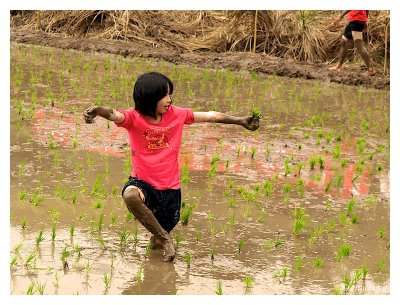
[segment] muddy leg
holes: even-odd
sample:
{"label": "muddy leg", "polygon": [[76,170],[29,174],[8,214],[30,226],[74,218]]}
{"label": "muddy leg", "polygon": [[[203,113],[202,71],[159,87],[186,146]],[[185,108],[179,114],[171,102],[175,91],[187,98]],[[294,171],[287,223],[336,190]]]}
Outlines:
{"label": "muddy leg", "polygon": [[362,39],[358,39],[354,41],[355,47],[356,45],[357,50],[361,56],[368,69],[368,71],[362,75],[368,76],[371,76],[375,74],[373,69],[371,60],[368,52],[365,46],[365,44],[363,40]]}
{"label": "muddy leg", "polygon": [[173,261],[175,257],[175,248],[173,240],[169,234],[163,229],[157,220],[154,215],[147,207],[144,203],[137,188],[128,188],[124,191],[123,198],[128,209],[140,222],[147,230],[151,232],[154,236],[160,243],[164,251],[164,261],[169,262]]}
{"label": "muddy leg", "polygon": [[336,64],[337,65],[328,69],[330,70],[337,71],[341,71],[341,68],[343,64],[347,54],[348,44],[348,39],[344,37],[342,37],[340,44],[339,52],[338,57],[338,63]]}

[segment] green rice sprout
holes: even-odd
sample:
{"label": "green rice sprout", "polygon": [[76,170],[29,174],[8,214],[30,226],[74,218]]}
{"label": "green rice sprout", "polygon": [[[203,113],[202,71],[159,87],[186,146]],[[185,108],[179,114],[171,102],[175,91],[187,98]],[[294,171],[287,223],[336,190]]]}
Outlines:
{"label": "green rice sprout", "polygon": [[104,224],[104,215],[102,212],[99,217],[99,218],[98,222],[97,227],[99,231],[102,231]]}
{"label": "green rice sprout", "polygon": [[346,257],[350,256],[351,252],[351,246],[349,244],[343,243],[342,243],[337,251],[336,260],[338,261],[342,261],[343,258]]}
{"label": "green rice sprout", "polygon": [[111,216],[110,226],[114,226],[116,222],[117,215],[114,213],[112,213]]}
{"label": "green rice sprout", "polygon": [[18,262],[18,258],[15,256],[11,259],[10,264],[10,270],[12,270],[16,265],[17,267]]}
{"label": "green rice sprout", "polygon": [[298,235],[301,230],[305,227],[306,223],[305,219],[306,213],[306,212],[305,208],[294,208],[296,209],[292,210],[292,215],[294,218],[293,233],[294,235]]}
{"label": "green rice sprout", "polygon": [[196,242],[199,242],[201,238],[202,233],[201,232],[199,229],[196,229],[195,234]]}
{"label": "green rice sprout", "polygon": [[310,165],[310,169],[312,170],[314,169],[317,162],[318,162],[318,158],[314,156],[312,157],[311,158],[309,162]]}
{"label": "green rice sprout", "polygon": [[191,262],[191,256],[189,252],[187,251],[185,251],[184,258],[184,260],[187,266],[187,268],[190,268]]}
{"label": "green rice sprout", "polygon": [[53,283],[54,287],[58,288],[59,286],[59,275],[57,271],[56,271],[54,275],[54,281]]}
{"label": "green rice sprout", "polygon": [[336,144],[333,150],[333,158],[338,159],[340,156],[341,151],[340,150],[340,145],[338,144]]}
{"label": "green rice sprout", "polygon": [[185,226],[187,225],[192,215],[193,210],[195,207],[195,205],[193,204],[187,204],[186,201],[183,200],[181,204],[181,209],[180,220],[182,225]]}
{"label": "green rice sprout", "polygon": [[223,295],[222,286],[222,285],[221,281],[218,281],[217,284],[215,292],[217,295]]}
{"label": "green rice sprout", "polygon": [[57,224],[53,222],[52,224],[51,239],[52,241],[56,241],[55,240],[57,233],[56,234],[57,228]]}
{"label": "green rice sprout", "polygon": [[109,276],[106,274],[104,274],[103,278],[103,282],[106,290],[108,290],[111,284],[111,276]]}
{"label": "green rice sprout", "polygon": [[20,242],[14,246],[13,250],[16,255],[20,255],[20,250],[22,247],[23,243],[22,241]]}
{"label": "green rice sprout", "polygon": [[323,266],[324,262],[324,260],[323,259],[318,257],[319,258],[314,259],[313,263],[315,267],[320,268]]}
{"label": "green rice sprout", "polygon": [[356,201],[354,197],[353,197],[348,201],[347,206],[347,216],[348,216],[353,212],[355,204],[356,204]]}
{"label": "green rice sprout", "polygon": [[35,292],[35,285],[32,281],[28,287],[27,292],[26,290],[26,295],[33,295]]}
{"label": "green rice sprout", "polygon": [[244,279],[245,288],[248,289],[249,289],[253,288],[254,284],[254,280],[249,276],[246,276]]}
{"label": "green rice sprout", "polygon": [[295,269],[296,271],[300,271],[300,269],[304,267],[303,258],[300,254],[299,256],[297,256],[295,265]]}
{"label": "green rice sprout", "polygon": [[241,253],[243,249],[244,243],[244,239],[241,238],[238,243],[238,253]]}
{"label": "green rice sprout", "polygon": [[31,252],[25,260],[24,265],[24,266],[28,268],[29,267],[34,264],[35,264],[36,260],[37,260],[37,256],[36,252],[32,252],[32,254]]}
{"label": "green rice sprout", "polygon": [[175,236],[176,247],[178,248],[181,243],[184,239],[180,232],[178,232]]}
{"label": "green rice sprout", "polygon": [[325,162],[322,156],[320,156],[318,157],[318,161],[320,168],[320,169],[324,169],[325,165]]}
{"label": "green rice sprout", "polygon": [[43,230],[40,230],[38,234],[35,239],[36,243],[36,245],[39,245],[44,239]]}
{"label": "green rice sprout", "polygon": [[143,282],[143,269],[141,266],[137,271],[135,277],[135,281],[140,284],[141,283]]}
{"label": "green rice sprout", "polygon": [[386,262],[385,258],[383,258],[379,260],[376,266],[376,272],[378,273],[382,271],[385,267],[386,266]]}
{"label": "green rice sprout", "polygon": [[253,108],[252,111],[252,117],[255,118],[260,118],[261,114],[261,110],[258,108]]}
{"label": "green rice sprout", "polygon": [[75,225],[73,224],[72,223],[69,230],[70,234],[70,236],[72,239],[75,235]]}
{"label": "green rice sprout", "polygon": [[382,227],[378,230],[378,235],[379,239],[383,239],[385,235],[385,229],[386,228]]}
{"label": "green rice sprout", "polygon": [[145,256],[148,257],[150,256],[152,249],[153,245],[151,241],[150,241],[146,244],[145,251]]}
{"label": "green rice sprout", "polygon": [[27,227],[27,223],[26,218],[23,218],[21,222],[21,226],[23,230],[24,229]]}

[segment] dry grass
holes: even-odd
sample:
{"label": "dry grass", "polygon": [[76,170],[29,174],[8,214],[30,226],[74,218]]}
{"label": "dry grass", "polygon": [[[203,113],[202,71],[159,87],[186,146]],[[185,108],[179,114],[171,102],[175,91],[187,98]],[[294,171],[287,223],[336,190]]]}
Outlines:
{"label": "dry grass", "polygon": [[[254,33],[255,11],[97,11],[11,11],[10,22],[11,29],[36,30],[40,29],[48,33],[53,33],[83,37],[97,37],[105,39],[117,39],[143,43],[154,47],[171,48],[186,52],[201,51],[211,51],[220,52],[233,51],[248,52],[254,49]],[[339,13],[336,11],[257,11],[257,31],[256,52],[299,61],[314,62],[324,62],[328,60],[334,60],[341,35],[346,22],[342,21],[339,27],[331,28],[332,20]],[[390,16],[388,11],[370,11],[370,17],[367,41],[373,59],[382,63],[385,51],[385,29],[388,24],[388,34],[390,34],[389,22]]]}

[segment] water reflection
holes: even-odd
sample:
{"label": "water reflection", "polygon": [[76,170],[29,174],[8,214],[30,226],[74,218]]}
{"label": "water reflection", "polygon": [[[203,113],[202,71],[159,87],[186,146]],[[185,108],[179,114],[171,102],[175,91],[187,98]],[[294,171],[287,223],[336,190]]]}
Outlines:
{"label": "water reflection", "polygon": [[122,294],[129,295],[169,295],[176,294],[176,283],[178,276],[173,263],[165,263],[159,260],[159,258],[153,258],[152,254],[149,260],[144,261],[140,268],[138,269],[138,273],[142,267],[141,281],[137,273],[131,281],[127,282],[129,286],[123,289]]}

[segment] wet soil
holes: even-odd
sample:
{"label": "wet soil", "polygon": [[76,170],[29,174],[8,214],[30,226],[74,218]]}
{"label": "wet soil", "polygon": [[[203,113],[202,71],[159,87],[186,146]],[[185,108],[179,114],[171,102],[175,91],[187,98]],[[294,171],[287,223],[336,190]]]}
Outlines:
{"label": "wet soil", "polygon": [[[174,65],[159,61],[22,44],[13,42],[11,46],[10,161],[10,294],[39,293],[44,284],[46,294],[215,294],[219,283],[223,294],[334,294],[390,294],[390,232],[389,91],[308,80],[271,76],[264,79],[249,74],[194,68],[190,65]],[[182,200],[195,207],[187,226],[180,223],[171,231],[178,248],[175,264],[163,263],[161,250],[148,251],[149,233],[129,214],[121,198],[120,191],[130,172],[130,159],[127,132],[98,118],[90,125],[84,123],[81,112],[95,102],[120,109],[132,107],[132,83],[138,75],[151,69],[170,75],[174,82],[174,104],[200,111],[216,110],[239,116],[250,114],[253,107],[258,107],[262,114],[259,131],[249,132],[238,126],[215,124],[196,124],[185,126],[179,162],[181,168],[188,167],[188,180],[182,183]],[[294,209],[306,209],[306,224],[294,235]],[[326,162],[311,169],[310,159],[320,155]],[[349,256],[337,257],[341,245],[351,246]],[[363,280],[355,275],[365,265],[369,270]],[[216,170],[211,172],[211,159],[219,156]],[[356,283],[348,288],[343,281],[347,275]],[[356,202],[350,210],[349,201],[354,198]]]}
{"label": "wet soil", "polygon": [[143,43],[138,43],[116,40],[109,40],[93,38],[65,37],[59,35],[49,34],[39,31],[11,31],[11,41],[22,43],[41,45],[66,49],[72,49],[89,52],[99,52],[117,54],[126,57],[140,57],[161,60],[176,64],[193,64],[200,68],[212,67],[213,68],[229,68],[233,71],[244,70],[249,71],[253,70],[261,74],[273,74],[293,78],[315,79],[324,81],[356,86],[362,85],[371,88],[381,89],[385,88],[388,89],[390,85],[390,76],[384,75],[378,71],[373,77],[368,77],[362,76],[361,64],[357,64],[345,65],[341,73],[328,71],[328,67],[334,64],[323,63],[309,64],[296,62],[262,54],[255,54],[247,52],[235,52],[217,53],[213,52],[195,53],[182,53],[178,51],[170,49],[161,49],[156,46]]}

